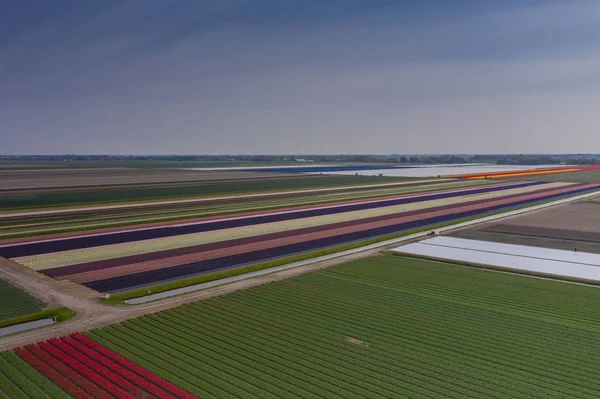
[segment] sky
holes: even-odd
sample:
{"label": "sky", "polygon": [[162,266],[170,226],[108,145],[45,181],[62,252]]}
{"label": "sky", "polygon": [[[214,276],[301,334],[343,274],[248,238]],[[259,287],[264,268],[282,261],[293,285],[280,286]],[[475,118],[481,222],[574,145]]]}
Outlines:
{"label": "sky", "polygon": [[0,154],[222,154],[557,153],[600,152],[600,0],[101,0],[0,0]]}

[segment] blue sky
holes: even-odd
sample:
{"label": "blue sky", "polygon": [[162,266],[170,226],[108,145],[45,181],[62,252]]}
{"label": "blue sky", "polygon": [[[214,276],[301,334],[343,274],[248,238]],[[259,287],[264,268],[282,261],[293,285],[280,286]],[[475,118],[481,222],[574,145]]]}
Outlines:
{"label": "blue sky", "polygon": [[399,1],[385,0],[101,0],[0,0],[0,154],[65,153],[165,154],[344,153],[600,152],[600,2],[595,0],[544,1],[446,0]]}

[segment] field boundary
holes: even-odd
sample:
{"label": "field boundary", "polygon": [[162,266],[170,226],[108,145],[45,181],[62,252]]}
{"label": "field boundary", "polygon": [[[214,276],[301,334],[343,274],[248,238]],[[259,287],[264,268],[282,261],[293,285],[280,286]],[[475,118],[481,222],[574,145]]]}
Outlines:
{"label": "field boundary", "polygon": [[[347,256],[361,252],[389,246],[404,242],[426,237],[425,233],[422,231],[414,234],[405,235],[401,237],[383,241],[340,252],[308,259],[283,265],[233,276],[222,279],[198,284],[131,299],[124,300],[128,304],[133,305],[145,303],[183,294],[243,280],[250,278],[264,275],[328,260],[339,257]],[[551,207],[599,195],[600,190],[594,190],[593,192],[582,194],[540,204],[479,218],[434,229],[438,232],[445,232],[495,220],[513,216],[528,212]]]}

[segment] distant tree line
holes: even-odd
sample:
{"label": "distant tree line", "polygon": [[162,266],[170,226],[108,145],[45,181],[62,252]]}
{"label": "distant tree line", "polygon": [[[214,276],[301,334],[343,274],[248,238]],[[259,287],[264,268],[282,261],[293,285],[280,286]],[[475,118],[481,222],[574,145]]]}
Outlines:
{"label": "distant tree line", "polygon": [[600,155],[592,154],[558,154],[554,155],[540,154],[511,154],[437,155],[402,155],[394,154],[388,155],[350,154],[310,155],[306,154],[298,155],[289,154],[277,155],[234,155],[230,154],[218,155],[88,155],[66,154],[64,155],[40,155],[0,156],[0,161],[19,162],[41,161],[46,162],[81,162],[138,161],[199,162],[252,162],[269,163],[292,162],[311,162],[316,163],[339,162],[380,163],[416,164],[433,164],[494,163],[502,165],[547,165],[560,164],[593,165],[600,164]]}

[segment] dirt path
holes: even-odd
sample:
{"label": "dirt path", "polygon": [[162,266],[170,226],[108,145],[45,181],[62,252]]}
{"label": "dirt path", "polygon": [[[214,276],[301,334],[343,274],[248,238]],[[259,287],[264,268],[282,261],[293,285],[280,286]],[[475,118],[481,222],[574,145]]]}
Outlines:
{"label": "dirt path", "polygon": [[11,261],[0,258],[0,278],[18,286],[33,294],[45,302],[69,308],[77,312],[76,316],[70,321],[43,328],[22,333],[0,339],[0,351],[6,350],[58,336],[66,335],[75,332],[102,327],[146,314],[157,312],[193,302],[297,276],[343,263],[376,255],[382,249],[374,249],[329,260],[278,272],[179,296],[141,305],[129,306],[118,306],[104,305],[97,299],[86,297],[80,293],[64,291],[56,280],[41,277],[37,272],[33,275],[22,267],[15,267]]}

